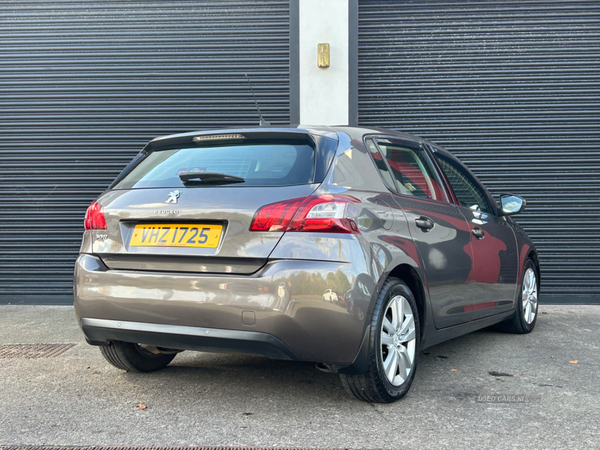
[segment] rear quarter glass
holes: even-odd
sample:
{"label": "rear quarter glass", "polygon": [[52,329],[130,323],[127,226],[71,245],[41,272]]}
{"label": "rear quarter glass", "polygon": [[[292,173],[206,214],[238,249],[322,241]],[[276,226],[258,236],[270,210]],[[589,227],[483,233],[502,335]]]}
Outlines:
{"label": "rear quarter glass", "polygon": [[[273,186],[278,187],[312,183],[315,169],[315,150],[310,145],[303,143],[266,143],[256,144],[217,146],[195,146],[191,144],[175,148],[153,151],[143,157],[129,173],[115,185],[113,189],[168,188],[176,188],[184,186],[178,174],[183,171],[194,171],[200,173],[221,173],[242,178],[246,181],[227,185],[232,187],[247,186]],[[188,186],[194,186],[193,182]]]}

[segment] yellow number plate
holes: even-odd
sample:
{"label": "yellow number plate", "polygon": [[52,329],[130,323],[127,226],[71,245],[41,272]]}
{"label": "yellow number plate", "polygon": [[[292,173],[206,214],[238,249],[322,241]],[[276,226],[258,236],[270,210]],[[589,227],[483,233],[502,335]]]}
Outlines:
{"label": "yellow number plate", "polygon": [[160,224],[143,224],[135,226],[133,234],[130,241],[130,246],[150,246],[179,247],[201,247],[216,248],[219,243],[223,227],[219,225],[181,224],[174,225]]}

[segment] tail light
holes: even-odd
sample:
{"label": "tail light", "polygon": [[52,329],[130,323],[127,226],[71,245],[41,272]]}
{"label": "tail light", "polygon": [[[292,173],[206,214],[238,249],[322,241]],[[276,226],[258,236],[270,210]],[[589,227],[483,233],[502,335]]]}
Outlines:
{"label": "tail light", "polygon": [[106,222],[103,211],[102,206],[97,201],[93,201],[89,206],[86,212],[84,223],[85,230],[106,230]]}
{"label": "tail light", "polygon": [[262,206],[255,214],[250,227],[250,231],[286,231],[296,211],[305,200],[305,198],[295,198],[293,199]]}
{"label": "tail light", "polygon": [[263,206],[255,214],[250,227],[250,231],[279,231],[302,232],[324,232],[354,234],[358,234],[359,230],[354,221],[347,217],[348,204],[359,202],[360,201],[350,196],[334,195],[320,195],[292,199]]}

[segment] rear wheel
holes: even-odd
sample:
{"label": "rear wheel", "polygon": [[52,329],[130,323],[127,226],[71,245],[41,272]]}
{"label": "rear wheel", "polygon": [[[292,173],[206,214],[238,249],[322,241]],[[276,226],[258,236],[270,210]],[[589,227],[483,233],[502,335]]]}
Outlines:
{"label": "rear wheel", "polygon": [[420,328],[418,311],[414,297],[409,287],[402,280],[395,278],[389,278],[384,284],[374,309],[371,325],[371,332],[369,340],[369,367],[366,373],[361,375],[348,375],[340,374],[342,383],[348,392],[360,400],[371,402],[390,403],[400,399],[408,392],[415,375],[420,339]]}
{"label": "rear wheel", "polygon": [[538,308],[538,302],[539,282],[536,267],[530,259],[527,259],[524,266],[523,279],[521,284],[520,295],[515,313],[511,318],[506,321],[499,324],[499,328],[503,331],[519,334],[526,334],[532,331],[536,324]]}
{"label": "rear wheel", "polygon": [[130,372],[152,372],[165,368],[174,358],[177,353],[166,353],[154,352],[146,348],[139,344],[117,341],[113,341],[109,345],[100,347],[101,353],[108,362],[115,367]]}

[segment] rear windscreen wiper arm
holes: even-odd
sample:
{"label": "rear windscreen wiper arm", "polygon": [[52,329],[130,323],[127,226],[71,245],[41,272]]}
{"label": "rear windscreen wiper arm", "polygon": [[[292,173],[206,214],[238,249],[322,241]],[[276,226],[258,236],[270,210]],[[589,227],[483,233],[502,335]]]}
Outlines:
{"label": "rear windscreen wiper arm", "polygon": [[192,180],[198,179],[200,183],[238,183],[245,182],[245,178],[240,177],[221,173],[207,172],[190,172],[180,171],[178,174],[180,179],[184,184]]}

